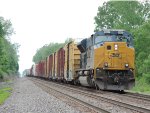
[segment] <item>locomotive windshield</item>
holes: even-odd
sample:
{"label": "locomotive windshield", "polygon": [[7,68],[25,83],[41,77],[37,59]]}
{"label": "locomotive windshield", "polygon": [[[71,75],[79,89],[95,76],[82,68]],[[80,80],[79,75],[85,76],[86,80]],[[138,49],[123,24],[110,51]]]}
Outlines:
{"label": "locomotive windshield", "polygon": [[119,35],[106,35],[104,36],[96,36],[95,39],[95,44],[97,44],[107,42],[126,42],[128,46],[133,46],[133,44],[132,37],[130,37]]}

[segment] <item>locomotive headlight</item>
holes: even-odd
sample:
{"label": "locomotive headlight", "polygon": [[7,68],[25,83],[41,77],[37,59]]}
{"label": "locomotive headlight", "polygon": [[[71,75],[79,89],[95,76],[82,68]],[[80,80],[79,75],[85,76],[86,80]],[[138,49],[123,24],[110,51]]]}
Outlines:
{"label": "locomotive headlight", "polygon": [[108,63],[106,61],[104,64],[105,67],[108,67]]}
{"label": "locomotive headlight", "polygon": [[118,50],[118,45],[116,43],[114,46],[115,51],[116,50]]}
{"label": "locomotive headlight", "polygon": [[126,63],[125,66],[126,68],[129,67],[129,64]]}

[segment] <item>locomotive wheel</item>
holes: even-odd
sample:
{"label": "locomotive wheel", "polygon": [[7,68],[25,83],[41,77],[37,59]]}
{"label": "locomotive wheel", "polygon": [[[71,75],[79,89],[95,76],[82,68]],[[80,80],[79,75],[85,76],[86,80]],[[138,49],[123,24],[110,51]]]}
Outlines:
{"label": "locomotive wheel", "polygon": [[121,93],[119,94],[124,94],[126,92],[123,90],[118,91]]}

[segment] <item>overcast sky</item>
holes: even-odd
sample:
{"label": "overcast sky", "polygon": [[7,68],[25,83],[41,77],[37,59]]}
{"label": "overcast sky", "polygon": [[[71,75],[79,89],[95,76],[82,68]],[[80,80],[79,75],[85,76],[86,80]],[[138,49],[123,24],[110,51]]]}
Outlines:
{"label": "overcast sky", "polygon": [[94,23],[94,16],[96,16],[98,8],[98,6],[102,5],[105,0],[0,0],[0,16],[2,16],[6,19],[10,19],[13,25],[14,31],[15,29],[16,34],[12,36],[11,37],[12,42],[16,42],[20,44],[21,45],[19,51],[20,58],[19,59],[20,72],[27,68],[30,68],[33,63],[32,60],[33,55],[35,54],[37,49],[48,43],[53,42],[64,42],[65,39],[69,37],[74,38],[85,38],[90,36],[93,32],[95,26]]}

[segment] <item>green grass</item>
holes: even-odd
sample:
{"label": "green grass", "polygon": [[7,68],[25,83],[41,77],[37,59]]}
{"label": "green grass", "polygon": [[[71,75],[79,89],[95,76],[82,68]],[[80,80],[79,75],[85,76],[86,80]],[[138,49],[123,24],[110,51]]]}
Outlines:
{"label": "green grass", "polygon": [[148,83],[146,78],[142,77],[141,79],[137,80],[135,86],[132,90],[133,91],[140,93],[150,94],[150,84]]}
{"label": "green grass", "polygon": [[0,89],[0,105],[4,103],[4,102],[10,95],[12,88],[8,87],[7,87]]}

